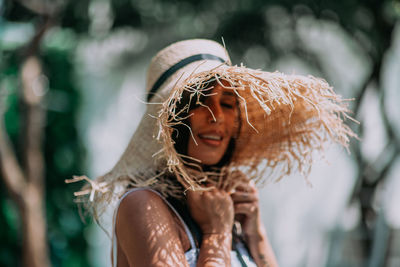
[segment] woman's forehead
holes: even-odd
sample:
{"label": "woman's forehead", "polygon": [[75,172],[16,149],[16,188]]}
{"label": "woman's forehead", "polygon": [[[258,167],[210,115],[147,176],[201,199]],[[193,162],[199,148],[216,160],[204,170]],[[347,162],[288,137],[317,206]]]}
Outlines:
{"label": "woman's forehead", "polygon": [[225,84],[222,85],[218,82],[214,84],[212,91],[214,93],[221,94],[221,96],[236,97],[236,95],[233,89],[229,87],[227,87],[225,86],[228,86]]}

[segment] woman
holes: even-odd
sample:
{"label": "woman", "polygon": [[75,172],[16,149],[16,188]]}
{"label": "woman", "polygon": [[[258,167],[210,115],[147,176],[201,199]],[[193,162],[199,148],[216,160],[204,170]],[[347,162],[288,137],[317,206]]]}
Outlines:
{"label": "woman", "polygon": [[226,50],[216,42],[205,40],[188,40],[173,44],[162,50],[153,59],[149,68],[147,82],[149,103],[147,111],[120,160],[111,171],[94,182],[84,177],[75,177],[72,181],[88,180],[91,186],[76,195],[90,194],[88,205],[93,209],[94,217],[98,218],[106,206],[116,202],[113,233],[114,251],[114,264],[120,266],[278,266],[260,218],[257,191],[253,183],[262,181],[265,177],[279,179],[297,169],[306,174],[311,165],[313,151],[322,149],[324,142],[328,140],[348,146],[348,136],[355,136],[340,118],[347,110],[326,82],[317,78],[264,72],[243,67],[231,66]]}

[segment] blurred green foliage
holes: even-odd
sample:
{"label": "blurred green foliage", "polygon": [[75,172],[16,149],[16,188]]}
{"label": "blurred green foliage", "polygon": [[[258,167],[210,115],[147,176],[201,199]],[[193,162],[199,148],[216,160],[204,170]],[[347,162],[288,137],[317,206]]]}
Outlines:
{"label": "blurred green foliage", "polygon": [[[84,39],[100,39],[121,28],[139,29],[158,43],[149,43],[148,49],[157,50],[174,41],[189,38],[208,38],[220,41],[223,36],[235,64],[247,59],[243,53],[255,47],[255,58],[268,50],[268,68],[283,56],[294,54],[326,77],[319,57],[303,45],[296,31],[296,21],[303,17],[311,17],[317,20],[333,22],[341,27],[363,50],[372,60],[375,71],[379,71],[384,53],[390,45],[393,27],[400,16],[400,5],[398,0],[349,0],[331,1],[309,0],[269,0],[179,0],[82,0],[80,1],[53,1],[60,4],[53,26],[59,28],[41,44],[40,54],[45,74],[48,80],[48,89],[43,106],[47,111],[47,122],[45,129],[44,149],[46,165],[46,209],[51,260],[54,266],[88,266],[87,246],[83,233],[83,225],[78,215],[77,208],[72,199],[72,192],[77,191],[80,185],[65,185],[63,180],[75,174],[85,173],[83,166],[85,151],[77,132],[77,117],[81,96],[74,73],[75,64],[72,60],[78,41]],[[24,5],[22,1],[2,0],[0,4],[0,49],[0,83],[9,95],[6,100],[9,109],[5,115],[6,128],[16,149],[17,155],[21,155],[22,145],[19,135],[23,124],[18,96],[20,66],[24,48],[29,40],[21,37],[34,37],[29,29],[39,27],[45,17]],[[0,266],[20,266],[21,237],[18,213],[2,184],[0,188],[0,241]],[[103,19],[111,24],[103,27],[102,35],[93,30],[96,19]],[[19,39],[4,41],[6,28],[21,35]],[[273,32],[286,30],[283,40],[275,41]],[[363,91],[354,87],[353,94],[358,97],[355,92]],[[128,59],[140,56],[135,54]]]}
{"label": "blurred green foliage", "polygon": [[[21,239],[21,225],[17,208],[7,194],[6,188],[2,185],[0,189],[1,217],[0,222],[0,229],[7,229],[6,231],[2,230],[0,232],[1,245],[0,252],[0,265],[5,266],[20,266]],[[2,52],[1,85],[9,96],[0,103],[6,105],[8,109],[5,115],[5,119],[6,129],[9,134],[10,138],[14,144],[18,143],[19,134],[21,126],[20,113],[18,109],[18,67],[15,54]],[[20,153],[19,153],[22,148],[17,145],[15,145],[17,157]]]}
{"label": "blurred green foliage", "polygon": [[82,253],[87,248],[83,236],[83,225],[77,211],[77,207],[71,196],[74,189],[79,189],[75,186],[67,187],[63,181],[78,173],[83,173],[82,165],[85,154],[84,148],[80,142],[76,126],[77,114],[80,104],[80,95],[73,78],[73,66],[70,60],[73,50],[62,50],[50,49],[43,52],[42,58],[46,75],[49,80],[49,90],[44,105],[48,108],[47,117],[47,124],[45,130],[46,139],[44,146],[44,150],[46,162],[46,204],[49,242],[53,266],[88,266],[88,260],[86,254]]}
{"label": "blurred green foliage", "polygon": [[[48,90],[41,106],[47,110],[46,114],[45,137],[43,146],[46,168],[45,188],[48,243],[51,255],[52,266],[89,266],[89,261],[86,253],[87,245],[83,235],[84,226],[78,213],[77,206],[73,201],[73,192],[78,190],[80,185],[65,186],[64,180],[76,174],[83,172],[83,160],[85,156],[85,151],[78,136],[77,127],[77,114],[80,104],[80,94],[73,76],[74,67],[71,61],[74,50],[63,47],[59,48],[54,45],[50,48],[43,47],[40,54],[45,74],[48,80]],[[21,52],[18,48],[14,50],[2,51],[1,85],[8,94],[6,101],[8,109],[5,115],[6,128],[18,155],[20,155],[23,147],[20,137],[23,121],[21,106],[19,100],[19,75],[21,59]],[[0,245],[0,266],[21,266],[21,233],[20,216],[15,205],[10,199],[3,185],[0,189],[1,216],[0,223],[0,237],[2,241]]]}

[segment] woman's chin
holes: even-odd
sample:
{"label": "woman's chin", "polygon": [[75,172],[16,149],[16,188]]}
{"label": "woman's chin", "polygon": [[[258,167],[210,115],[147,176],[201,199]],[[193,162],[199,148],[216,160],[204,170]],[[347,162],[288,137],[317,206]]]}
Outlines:
{"label": "woman's chin", "polygon": [[214,162],[216,161],[210,161],[208,162],[202,162],[200,163],[204,166],[211,167],[217,164],[219,161]]}
{"label": "woman's chin", "polygon": [[222,155],[221,157],[217,157],[213,158],[214,157],[209,157],[201,159],[200,160],[201,164],[204,166],[210,166],[210,167],[218,164],[222,158]]}

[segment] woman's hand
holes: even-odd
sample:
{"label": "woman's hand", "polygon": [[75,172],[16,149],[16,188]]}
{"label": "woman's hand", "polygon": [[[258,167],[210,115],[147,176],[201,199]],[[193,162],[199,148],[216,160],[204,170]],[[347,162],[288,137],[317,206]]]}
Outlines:
{"label": "woman's hand", "polygon": [[223,190],[213,189],[209,191],[189,191],[187,194],[187,202],[192,216],[201,229],[204,235],[211,234],[230,234],[232,230],[234,218],[234,213],[233,202],[229,194]]}
{"label": "woman's hand", "polygon": [[190,211],[192,217],[197,223],[201,229],[202,233],[202,241],[197,266],[205,266],[209,267],[224,266],[230,266],[230,255],[232,240],[232,231],[234,216],[233,202],[229,194],[223,190],[215,189],[215,188],[209,191],[194,192],[190,190],[187,195],[187,201]]}
{"label": "woman's hand", "polygon": [[248,181],[240,181],[236,187],[235,192],[231,194],[234,205],[235,219],[240,222],[246,241],[248,247],[253,258],[258,266],[278,266],[274,253],[269,243],[266,231],[261,221],[260,214],[259,201],[258,192],[254,184]]}
{"label": "woman's hand", "polygon": [[243,181],[238,184],[235,189],[234,193],[231,194],[231,197],[234,204],[234,208],[235,218],[241,225],[243,231],[246,237],[255,236],[259,234],[262,227],[260,216],[258,192],[256,188],[253,183]]}

